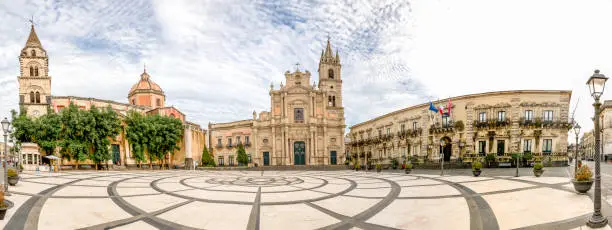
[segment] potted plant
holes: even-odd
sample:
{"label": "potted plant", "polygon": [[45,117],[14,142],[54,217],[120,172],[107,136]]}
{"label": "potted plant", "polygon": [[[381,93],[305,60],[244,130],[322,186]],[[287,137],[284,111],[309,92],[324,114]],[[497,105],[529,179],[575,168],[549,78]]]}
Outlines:
{"label": "potted plant", "polygon": [[491,162],[495,162],[496,158],[495,154],[491,153],[490,153],[486,155],[485,160],[487,163],[487,167],[491,168]]}
{"label": "potted plant", "polygon": [[359,171],[360,167],[359,161],[357,160],[355,160],[354,163],[354,167],[355,171]]}
{"label": "potted plant", "polygon": [[398,166],[398,162],[395,158],[393,159],[392,160],[392,167],[395,171],[396,170]]}
{"label": "potted plant", "polygon": [[413,166],[411,163],[407,163],[405,166],[405,172],[406,174],[410,174],[411,170],[412,170]]}
{"label": "potted plant", "polygon": [[536,177],[540,177],[543,173],[544,172],[543,167],[544,167],[542,163],[536,163],[535,165],[534,163],[534,168],[533,170],[534,174]]}
{"label": "potted plant", "polygon": [[382,165],[379,163],[377,163],[376,166],[376,170],[379,174],[380,173],[382,169]]}
{"label": "potted plant", "polygon": [[592,172],[588,166],[584,165],[585,166],[580,167],[577,172],[576,171],[575,177],[572,181],[573,184],[576,191],[580,193],[584,193],[588,192],[591,188],[593,183],[592,176]]}
{"label": "potted plant", "polygon": [[19,164],[19,168],[20,170],[19,171],[20,173],[23,172],[24,168],[23,164]]}
{"label": "potted plant", "polygon": [[482,163],[478,161],[477,161],[473,163],[472,166],[473,175],[476,177],[478,177],[481,173]]}
{"label": "potted plant", "polygon": [[4,220],[5,215],[8,209],[12,208],[13,207],[13,203],[11,201],[7,200],[4,199],[4,191],[3,187],[0,186],[0,220]]}
{"label": "potted plant", "polygon": [[8,168],[7,171],[8,171],[7,173],[8,181],[11,186],[14,186],[18,183],[19,177],[16,169],[12,168]]}

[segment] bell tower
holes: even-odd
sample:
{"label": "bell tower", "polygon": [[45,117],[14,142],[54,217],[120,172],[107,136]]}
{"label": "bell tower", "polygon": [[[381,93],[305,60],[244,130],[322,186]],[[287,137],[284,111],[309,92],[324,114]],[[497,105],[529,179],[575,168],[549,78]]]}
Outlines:
{"label": "bell tower", "polygon": [[33,23],[30,32],[24,48],[22,49],[19,57],[20,69],[20,76],[18,76],[19,88],[19,102],[20,108],[25,110],[30,117],[37,117],[46,114],[51,102],[51,78],[48,74],[49,69],[47,52],[43,47],[35,31]]}
{"label": "bell tower", "polygon": [[327,107],[335,107],[342,108],[342,88],[341,67],[339,54],[337,50],[334,56],[329,37],[328,38],[326,48],[322,51],[318,69],[319,75],[319,82],[318,86],[321,91],[326,92],[327,96]]}

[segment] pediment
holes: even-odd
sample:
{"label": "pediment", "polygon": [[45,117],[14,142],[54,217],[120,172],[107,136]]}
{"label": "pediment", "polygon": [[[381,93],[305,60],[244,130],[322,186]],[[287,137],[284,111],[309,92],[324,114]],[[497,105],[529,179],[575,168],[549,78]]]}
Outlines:
{"label": "pediment", "polygon": [[296,85],[286,89],[287,92],[291,94],[303,94],[308,93],[310,92],[310,88],[307,87],[302,85]]}

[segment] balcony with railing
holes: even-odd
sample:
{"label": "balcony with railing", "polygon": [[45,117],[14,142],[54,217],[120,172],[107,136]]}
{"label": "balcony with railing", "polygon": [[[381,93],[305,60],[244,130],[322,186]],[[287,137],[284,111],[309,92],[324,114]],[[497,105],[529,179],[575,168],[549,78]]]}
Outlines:
{"label": "balcony with railing", "polygon": [[232,143],[229,143],[225,146],[228,148],[233,148],[234,146],[233,147]]}
{"label": "balcony with railing", "polygon": [[223,148],[223,147],[222,143],[217,143],[216,148]]}
{"label": "balcony with railing", "polygon": [[506,127],[510,125],[511,125],[511,119],[507,117],[502,120],[498,119],[475,120],[473,122],[473,126],[477,129],[494,129]]}

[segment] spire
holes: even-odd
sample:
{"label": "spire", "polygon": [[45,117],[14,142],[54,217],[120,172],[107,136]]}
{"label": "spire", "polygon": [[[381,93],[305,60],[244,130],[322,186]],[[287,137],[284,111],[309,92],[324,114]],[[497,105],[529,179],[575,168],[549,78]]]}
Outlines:
{"label": "spire", "polygon": [[340,58],[339,53],[337,48],[336,53],[336,58],[335,58],[337,63],[340,63]]}
{"label": "spire", "polygon": [[31,30],[28,39],[26,43],[26,47],[38,47],[42,48],[42,45],[35,31],[33,22],[32,21]]}
{"label": "spire", "polygon": [[328,34],[327,45],[325,51],[324,56],[328,57],[332,57],[333,53],[331,48],[330,39],[329,35]]}

